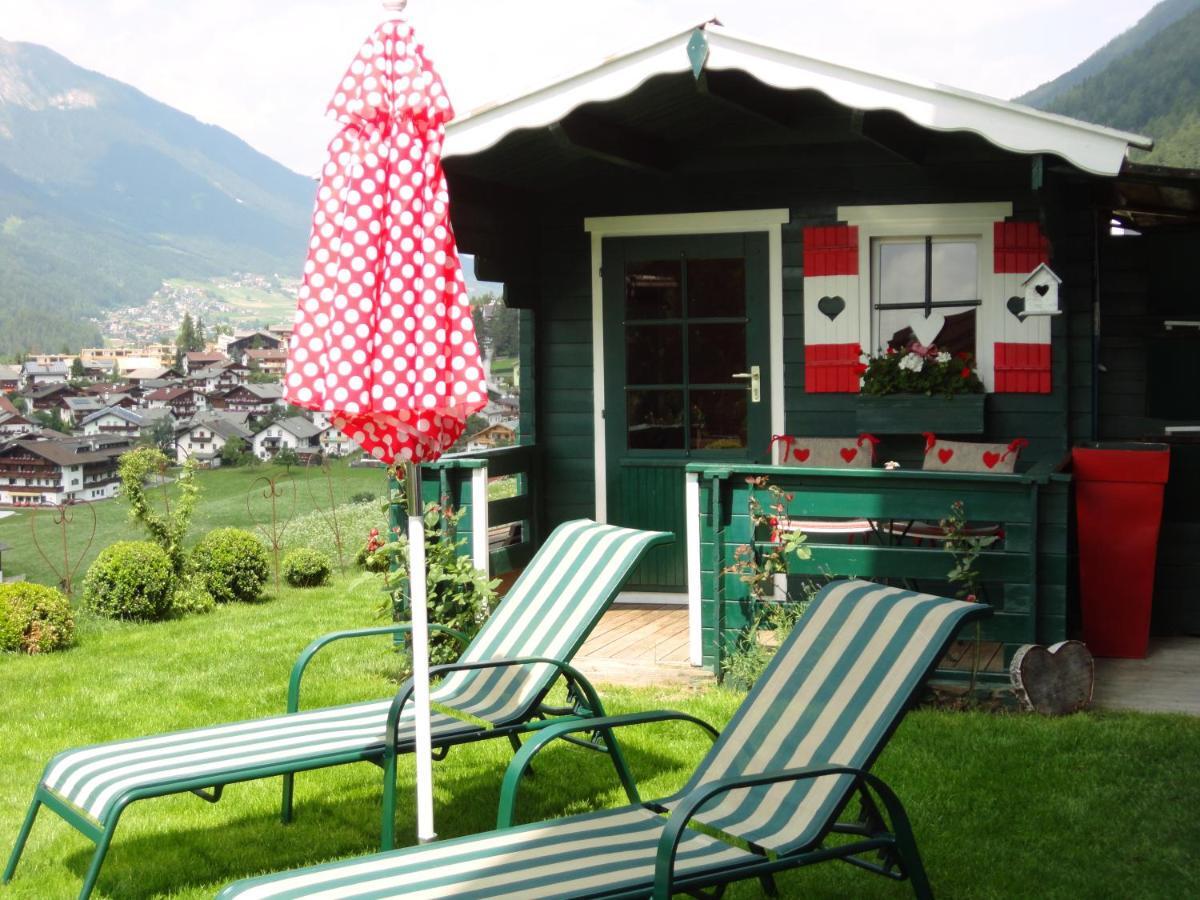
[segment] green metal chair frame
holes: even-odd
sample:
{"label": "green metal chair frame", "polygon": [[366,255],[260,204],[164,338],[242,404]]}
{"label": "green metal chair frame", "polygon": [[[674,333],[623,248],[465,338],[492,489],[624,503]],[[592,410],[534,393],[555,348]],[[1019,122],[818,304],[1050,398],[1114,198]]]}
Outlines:
{"label": "green metal chair frame", "polygon": [[[219,900],[301,897],[334,889],[339,897],[404,897],[407,891],[475,899],[496,897],[669,898],[679,892],[698,897],[720,897],[729,883],[756,877],[768,896],[777,896],[774,873],[836,858],[896,881],[908,879],[917,897],[933,896],[908,816],[895,792],[869,770],[962,624],[989,614],[989,607],[862,582],[836,582],[823,590],[720,736],[705,722],[680,712],[660,711],[549,723],[523,744],[504,776],[496,831],[239,882],[224,889]],[[620,754],[611,755],[630,806],[540,823],[512,827],[518,787],[535,756],[547,745],[580,732],[598,732],[615,749],[617,728],[674,720],[690,722],[707,730],[717,741],[683,789],[666,798],[643,803]],[[563,864],[564,845],[594,835],[602,842],[568,859],[569,870],[556,880],[546,867]],[[881,631],[876,610],[892,629],[885,652],[871,649]],[[755,771],[761,753],[771,758],[809,761]],[[782,702],[791,723],[780,723],[779,684],[793,690]],[[813,702],[795,710],[786,701],[806,691]],[[861,801],[857,817],[842,818],[855,796]],[[634,847],[633,856],[604,858]],[[826,789],[818,794],[814,785],[823,778]],[[855,701],[838,699],[847,689]],[[823,604],[819,621],[813,611]]]}
{"label": "green metal chair frame", "polygon": [[[212,804],[221,800],[226,785],[283,775],[281,822],[292,821],[295,773],[363,761],[372,762],[384,770],[381,848],[392,849],[395,840],[396,768],[398,755],[413,750],[413,738],[400,738],[400,723],[412,693],[411,678],[392,698],[376,736],[349,747],[271,763],[232,762],[221,770],[192,777],[168,777],[116,791],[100,815],[93,814],[47,784],[56,761],[73,754],[109,746],[104,744],[67,751],[51,760],[30,804],[2,877],[6,885],[12,878],[40,808],[45,805],[96,844],[79,897],[84,900],[92,893],[122,812],[134,801],[189,792]],[[600,698],[587,679],[564,659],[542,656],[485,659],[431,667],[433,678],[467,672],[466,679],[486,670],[512,670],[508,692],[501,700],[507,713],[497,720],[480,723],[476,716],[453,717],[455,710],[440,703],[454,724],[449,731],[433,732],[435,759],[443,759],[452,747],[487,739],[507,738],[515,751],[521,748],[520,736],[558,722],[598,719],[606,716]],[[674,540],[671,534],[619,528],[578,520],[561,524],[542,546],[553,548],[573,538],[615,551],[598,561],[612,571],[591,573],[589,578],[576,574],[571,581],[592,588],[591,605],[567,636],[570,641],[563,654],[568,659],[574,655],[649,548]],[[285,723],[300,712],[300,687],[305,670],[316,653],[335,641],[378,636],[399,636],[411,631],[407,624],[334,632],[318,637],[300,653],[289,678],[286,715],[234,724],[232,728],[261,723]],[[579,742],[591,749],[609,754],[625,779],[629,777],[615,740]],[[561,676],[566,682],[568,706],[550,706],[544,701]],[[146,739],[151,740],[198,735],[227,726],[216,726]],[[484,640],[487,624],[462,654],[467,658]],[[308,711],[314,713],[353,711],[367,703]],[[465,635],[432,623],[429,628],[452,635],[466,645]],[[520,578],[506,597],[520,603]],[[534,571],[537,556],[525,571]],[[491,643],[504,640],[501,636],[492,635]],[[503,602],[489,622],[498,618]]]}

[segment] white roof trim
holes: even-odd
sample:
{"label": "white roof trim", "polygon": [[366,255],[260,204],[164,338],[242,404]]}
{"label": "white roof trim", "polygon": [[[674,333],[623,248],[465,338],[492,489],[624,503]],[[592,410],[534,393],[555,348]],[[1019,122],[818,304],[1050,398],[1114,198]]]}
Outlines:
{"label": "white roof trim", "polygon": [[[919,82],[866,71],[805,56],[757,42],[710,26],[705,30],[710,49],[705,68],[743,70],[773,87],[790,90],[815,89],[847,107],[864,110],[889,109],[900,113],[919,125],[941,131],[972,131],[1001,148],[1028,154],[1047,153],[1059,155],[1084,171],[1106,176],[1118,175],[1130,146],[1150,148],[1153,141],[1147,137],[1100,126],[930,82]],[[487,149],[515,130],[548,126],[585,103],[608,101],[628,94],[654,75],[691,71],[686,45],[694,29],[686,29],[638,50],[611,58],[604,63],[516,98],[471,113],[448,125],[444,156],[469,155]]]}

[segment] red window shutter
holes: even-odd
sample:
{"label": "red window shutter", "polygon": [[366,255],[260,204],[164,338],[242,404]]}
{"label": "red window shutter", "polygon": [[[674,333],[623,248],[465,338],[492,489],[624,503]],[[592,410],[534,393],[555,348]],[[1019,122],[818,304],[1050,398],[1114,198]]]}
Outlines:
{"label": "red window shutter", "polygon": [[1005,273],[1014,273],[1025,274],[1031,272],[1041,263],[1049,263],[1049,244],[1041,231],[1039,224],[1035,222],[995,222],[994,227],[994,272],[998,274]]}
{"label": "red window shutter", "polygon": [[858,344],[813,344],[805,346],[805,393],[836,393],[843,392],[858,393],[860,386],[860,378],[856,368],[860,361],[860,349]]}
{"label": "red window shutter", "polygon": [[858,274],[858,226],[837,226],[806,227],[803,231],[803,264],[805,277]]}
{"label": "red window shutter", "polygon": [[1047,394],[1051,392],[1051,345],[1047,344],[997,342],[994,346],[995,393],[1038,393]]}

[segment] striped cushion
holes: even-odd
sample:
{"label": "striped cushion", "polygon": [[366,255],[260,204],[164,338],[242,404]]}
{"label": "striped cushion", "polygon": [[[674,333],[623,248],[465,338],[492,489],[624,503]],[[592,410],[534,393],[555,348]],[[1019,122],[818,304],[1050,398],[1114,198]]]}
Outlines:
{"label": "striped cushion", "polygon": [[[217,895],[222,900],[281,900],[298,897],[343,898],[434,898],[452,896],[461,900],[535,900],[545,898],[609,895],[652,882],[658,838],[665,820],[637,806],[524,826],[270,876],[236,882]],[[762,862],[760,858],[689,829],[680,845],[676,870],[680,877],[706,869],[725,871],[744,863]]]}
{"label": "striped cushion", "polygon": [[[982,606],[859,581],[829,584],[812,603],[792,636],[786,641],[681,793],[722,778],[821,764],[868,767],[901,716],[924,675],[938,659],[966,615],[980,611]],[[807,847],[822,835],[853,786],[849,777],[839,776],[744,789],[717,797],[696,816],[700,821],[771,850],[787,852]]]}
{"label": "striped cushion", "polygon": [[[238,772],[253,767],[278,767],[278,771],[296,771],[310,767],[329,754],[377,757],[382,750],[389,699],[69,750],[49,761],[42,785],[96,821],[104,823],[123,794],[130,790],[161,787],[164,794],[181,788],[169,786],[184,780],[212,778],[212,785],[239,780]],[[663,540],[665,535],[578,520],[558,526],[463,654],[464,662],[516,656],[538,656],[569,660],[590,632],[648,546]],[[434,702],[498,725],[523,720],[558,673],[552,666],[543,665],[451,674],[431,694]],[[434,742],[478,730],[478,726],[444,714],[433,715]],[[412,740],[411,712],[406,710],[399,729],[402,744]]]}

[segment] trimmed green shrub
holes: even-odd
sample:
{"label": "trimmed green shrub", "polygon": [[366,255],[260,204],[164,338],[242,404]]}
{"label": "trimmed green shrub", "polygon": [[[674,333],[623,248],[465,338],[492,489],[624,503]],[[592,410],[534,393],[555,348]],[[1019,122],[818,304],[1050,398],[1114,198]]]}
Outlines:
{"label": "trimmed green shrub", "polygon": [[289,585],[296,587],[316,587],[326,583],[332,573],[332,561],[324,553],[310,548],[298,548],[289,552],[282,561],[282,575]]}
{"label": "trimmed green shrub", "polygon": [[270,573],[270,563],[266,550],[255,535],[245,530],[230,527],[211,530],[194,548],[189,559],[189,570],[197,575],[217,603],[235,602],[255,602],[261,598]]}
{"label": "trimmed green shrub", "polygon": [[206,580],[195,573],[189,571],[179,581],[172,600],[172,616],[179,617],[192,614],[205,614],[214,610],[216,602],[207,587]]}
{"label": "trimmed green shrub", "polygon": [[70,604],[66,597],[55,589],[34,583],[19,582],[0,586],[0,651],[11,652],[19,651],[31,654],[45,653],[68,647],[73,643],[75,627]]}
{"label": "trimmed green shrub", "polygon": [[152,621],[165,617],[171,610],[175,586],[175,575],[169,555],[158,544],[147,541],[121,541],[111,545],[99,554],[85,576],[82,602],[86,609],[106,618]]}

